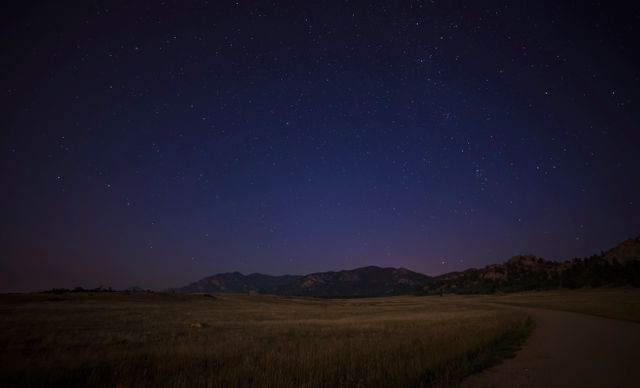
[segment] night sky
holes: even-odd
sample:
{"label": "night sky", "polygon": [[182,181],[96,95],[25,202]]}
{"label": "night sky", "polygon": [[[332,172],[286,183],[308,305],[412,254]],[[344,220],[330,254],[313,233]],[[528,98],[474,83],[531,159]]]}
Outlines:
{"label": "night sky", "polygon": [[210,274],[229,271],[299,274],[372,265],[404,267],[431,275],[504,261],[515,254],[534,254],[556,261],[594,254],[640,232],[640,12],[638,6],[588,1],[402,1],[265,2],[261,1],[76,1],[4,2],[0,9],[2,53],[0,78],[1,170],[0,291],[40,290],[54,287],[137,286],[159,289],[182,285]]}

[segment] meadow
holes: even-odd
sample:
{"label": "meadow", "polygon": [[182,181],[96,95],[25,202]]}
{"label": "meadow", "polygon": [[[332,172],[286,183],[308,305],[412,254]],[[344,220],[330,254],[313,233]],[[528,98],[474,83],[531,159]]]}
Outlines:
{"label": "meadow", "polygon": [[418,297],[412,296],[340,300],[300,299],[258,295],[194,295],[105,293],[101,294],[66,294],[0,295],[0,386],[195,387],[232,387],[240,386],[283,387],[383,387],[448,386],[514,353],[530,331],[533,323],[523,312],[478,301],[451,297]]}
{"label": "meadow", "polygon": [[607,288],[586,288],[571,290],[554,290],[539,292],[529,292],[471,297],[457,297],[462,300],[473,301],[482,301],[515,306],[543,308],[568,311],[627,321],[640,322],[640,288],[625,287]]}

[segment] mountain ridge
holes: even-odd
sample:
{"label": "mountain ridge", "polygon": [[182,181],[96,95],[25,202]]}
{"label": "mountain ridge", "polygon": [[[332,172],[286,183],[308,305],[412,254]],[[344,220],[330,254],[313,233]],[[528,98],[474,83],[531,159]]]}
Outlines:
{"label": "mountain ridge", "polygon": [[182,293],[262,293],[293,296],[336,298],[367,297],[409,294],[461,293],[465,294],[521,291],[545,289],[633,285],[640,286],[640,236],[626,240],[598,255],[564,261],[551,261],[532,255],[517,255],[502,263],[447,273],[437,276],[430,276],[404,268],[369,266],[337,271],[316,272],[304,275],[268,275],[257,273],[245,275],[237,271],[215,274],[171,291]]}

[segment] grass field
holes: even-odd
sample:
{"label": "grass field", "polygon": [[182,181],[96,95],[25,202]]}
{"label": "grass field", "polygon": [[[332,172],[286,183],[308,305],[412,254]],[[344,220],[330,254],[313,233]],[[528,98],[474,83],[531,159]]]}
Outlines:
{"label": "grass field", "polygon": [[640,322],[640,288],[606,288],[586,289],[545,291],[473,297],[469,298],[461,297],[465,300],[477,302],[481,300],[498,303],[521,306],[537,307],[576,312],[616,319]]}
{"label": "grass field", "polygon": [[62,295],[0,295],[0,386],[20,386],[199,387],[259,386],[264,387],[359,387],[448,386],[464,376],[488,366],[512,351],[526,336],[531,326],[530,320],[521,312],[470,301],[436,297],[407,297],[337,300],[317,300],[243,295],[189,296],[153,294],[66,294]]}

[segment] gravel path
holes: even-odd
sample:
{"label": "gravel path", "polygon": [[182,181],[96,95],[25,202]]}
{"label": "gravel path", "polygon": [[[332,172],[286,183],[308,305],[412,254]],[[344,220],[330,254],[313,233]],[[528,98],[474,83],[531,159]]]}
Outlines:
{"label": "gravel path", "polygon": [[640,324],[569,312],[535,308],[518,308],[530,314],[536,322],[536,327],[524,346],[513,359],[506,360],[501,364],[463,381],[460,386],[466,388],[505,387],[542,387],[546,388],[561,387],[596,387],[600,388],[613,387],[640,387]]}

